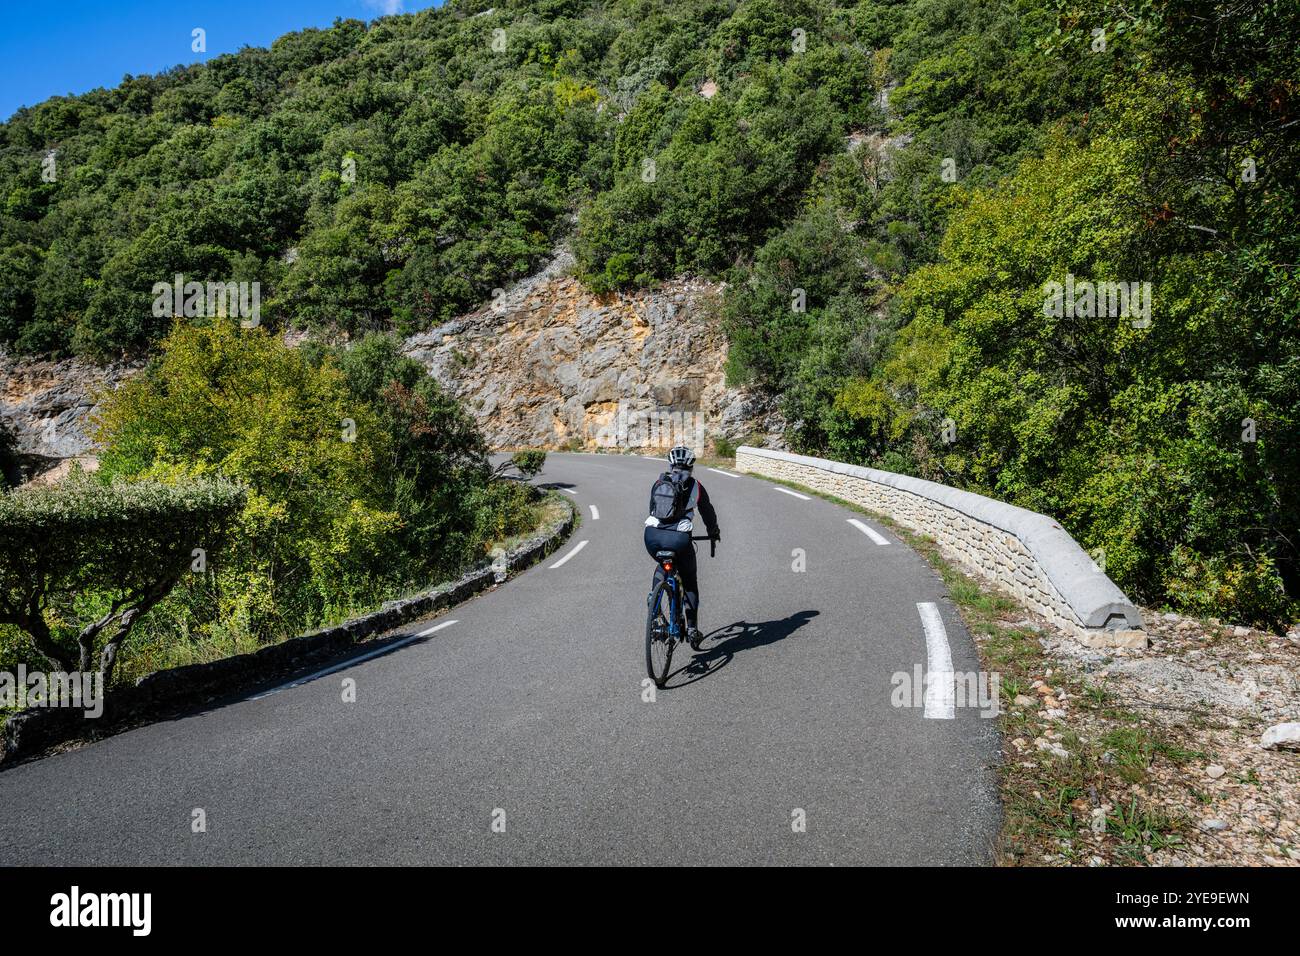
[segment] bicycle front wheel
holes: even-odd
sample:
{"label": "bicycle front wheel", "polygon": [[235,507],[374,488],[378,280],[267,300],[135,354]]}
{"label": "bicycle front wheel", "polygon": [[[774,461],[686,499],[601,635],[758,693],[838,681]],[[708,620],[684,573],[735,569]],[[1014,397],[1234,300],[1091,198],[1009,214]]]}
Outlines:
{"label": "bicycle front wheel", "polygon": [[662,582],[653,591],[649,604],[646,628],[646,662],[648,674],[657,687],[663,687],[668,677],[675,641],[670,632],[670,624],[672,611],[671,596],[667,587]]}

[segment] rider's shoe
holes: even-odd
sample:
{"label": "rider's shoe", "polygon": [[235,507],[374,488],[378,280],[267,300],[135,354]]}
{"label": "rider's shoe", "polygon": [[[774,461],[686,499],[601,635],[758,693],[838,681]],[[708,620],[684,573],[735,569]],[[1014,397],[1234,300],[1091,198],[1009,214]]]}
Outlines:
{"label": "rider's shoe", "polygon": [[692,650],[699,651],[705,635],[694,625],[688,625],[687,632],[687,636],[688,642]]}

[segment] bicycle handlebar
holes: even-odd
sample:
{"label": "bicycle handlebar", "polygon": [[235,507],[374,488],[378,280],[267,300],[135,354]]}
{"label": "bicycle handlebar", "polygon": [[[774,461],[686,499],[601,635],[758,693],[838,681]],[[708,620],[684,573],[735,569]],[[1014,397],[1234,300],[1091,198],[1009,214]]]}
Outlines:
{"label": "bicycle handlebar", "polygon": [[716,550],[717,538],[710,535],[706,535],[702,536],[692,536],[691,541],[699,541],[708,540],[710,543],[710,554],[711,558],[716,556]]}

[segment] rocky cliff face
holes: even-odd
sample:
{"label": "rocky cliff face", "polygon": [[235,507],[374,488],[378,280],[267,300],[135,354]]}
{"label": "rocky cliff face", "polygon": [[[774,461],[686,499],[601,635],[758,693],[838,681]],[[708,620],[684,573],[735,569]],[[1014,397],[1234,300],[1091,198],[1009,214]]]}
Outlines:
{"label": "rocky cliff face", "polygon": [[405,352],[418,360],[476,415],[492,446],[501,448],[662,449],[681,442],[703,450],[722,437],[732,441],[756,437],[778,447],[783,424],[770,399],[725,385],[723,369],[727,350],[725,338],[714,317],[721,286],[700,280],[678,279],[653,290],[598,298],[568,275],[572,259],[564,251],[543,271],[495,298],[492,304],[406,341]]}
{"label": "rocky cliff face", "polygon": [[137,370],[132,366],[119,364],[99,367],[75,360],[58,361],[20,360],[0,354],[0,417],[14,433],[25,478],[52,472],[62,473],[71,461],[79,461],[89,468],[94,466],[94,445],[90,420],[97,406],[97,397]]}

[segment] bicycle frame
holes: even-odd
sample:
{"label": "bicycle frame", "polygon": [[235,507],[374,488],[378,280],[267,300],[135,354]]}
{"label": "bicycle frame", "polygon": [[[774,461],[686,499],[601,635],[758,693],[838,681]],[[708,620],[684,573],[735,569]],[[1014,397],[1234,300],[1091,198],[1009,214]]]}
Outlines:
{"label": "bicycle frame", "polygon": [[675,640],[680,640],[682,636],[681,629],[682,611],[680,603],[681,598],[679,584],[681,579],[670,562],[661,562],[660,567],[664,575],[664,584],[669,596],[669,636]]}
{"label": "bicycle frame", "polygon": [[[682,605],[681,580],[670,559],[657,561],[664,576],[665,585],[669,592],[670,606],[669,635],[673,640],[681,640],[683,636],[682,627],[684,620]],[[704,536],[692,536],[691,541],[699,541],[706,540],[710,541],[710,557],[716,553],[716,540],[706,535]]]}
{"label": "bicycle frame", "polygon": [[[645,648],[647,671],[657,687],[663,687],[668,678],[674,647],[687,639],[684,606],[685,596],[684,585],[675,564],[680,554],[674,550],[664,549],[654,554],[657,565],[656,580],[647,599],[648,611]],[[664,593],[667,593],[667,608],[662,607]],[[711,556],[716,546],[716,540],[711,540]],[[705,540],[695,536],[692,540]]]}

